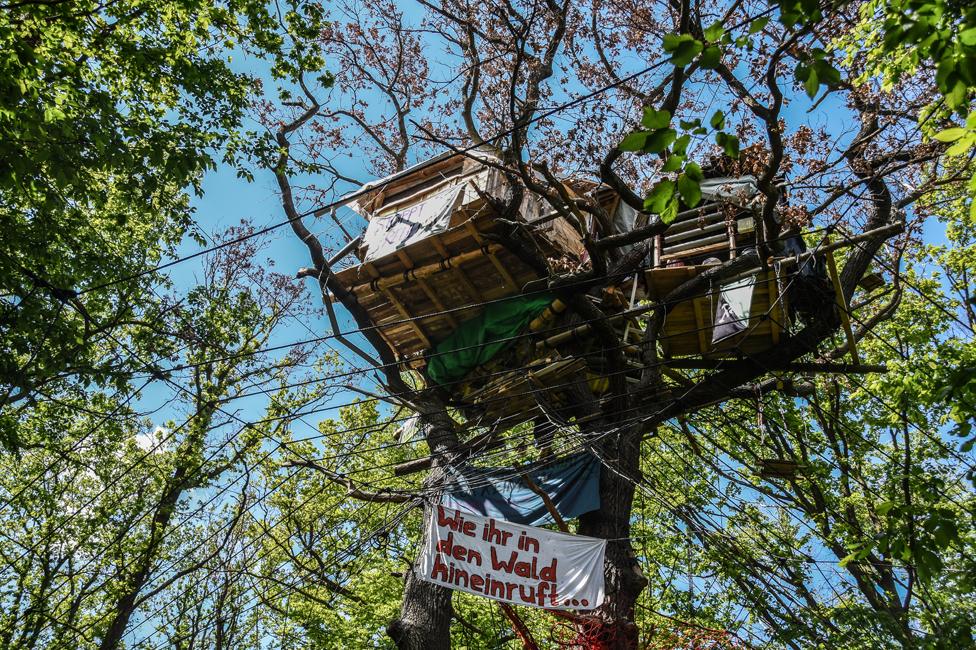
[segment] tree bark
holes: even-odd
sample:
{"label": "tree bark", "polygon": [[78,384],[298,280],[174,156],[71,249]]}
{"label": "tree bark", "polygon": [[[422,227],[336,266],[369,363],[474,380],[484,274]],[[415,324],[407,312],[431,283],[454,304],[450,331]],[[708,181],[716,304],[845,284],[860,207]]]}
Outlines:
{"label": "tree bark", "polygon": [[[451,646],[450,628],[453,617],[451,590],[423,580],[417,570],[420,552],[406,575],[402,604],[399,618],[391,622],[387,628],[387,633],[400,650],[449,650]],[[448,414],[445,405],[437,398],[427,394],[418,398],[419,418],[425,425],[428,446],[434,456],[439,459],[423,484],[425,494],[430,494],[442,484],[443,475],[437,466],[452,463],[459,450],[460,444],[454,429],[454,423]],[[427,533],[435,509],[431,506],[439,499],[429,498],[425,504],[421,538],[419,549],[423,549],[427,541]]]}
{"label": "tree bark", "polygon": [[[450,627],[453,616],[451,590],[426,581],[419,576],[415,563],[406,574],[402,604],[399,618],[390,623],[386,631],[400,650],[449,650],[451,646]],[[434,514],[434,509],[427,504],[424,509],[423,526],[424,533],[421,540],[421,549],[426,542],[429,523]]]}
{"label": "tree bark", "polygon": [[605,464],[601,472],[600,485],[601,507],[580,517],[579,534],[608,540],[604,567],[605,577],[605,601],[595,614],[604,622],[599,641],[609,650],[634,650],[638,643],[638,631],[634,621],[634,609],[636,601],[648,582],[641,572],[630,539],[630,526],[636,481],[639,481],[640,437],[639,432],[629,431],[617,439],[613,436],[606,442],[594,445],[594,450]]}

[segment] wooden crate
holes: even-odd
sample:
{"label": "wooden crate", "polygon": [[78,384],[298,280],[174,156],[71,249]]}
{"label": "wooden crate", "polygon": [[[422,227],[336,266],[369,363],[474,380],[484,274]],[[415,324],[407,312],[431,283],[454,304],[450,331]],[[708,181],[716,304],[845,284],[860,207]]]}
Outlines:
{"label": "wooden crate", "polygon": [[[661,337],[662,350],[666,357],[700,356],[705,357],[728,357],[765,351],[778,344],[787,320],[787,308],[785,296],[781,300],[774,272],[757,273],[757,283],[753,291],[750,320],[746,331],[712,345],[711,341],[714,316],[718,299],[718,289],[682,302],[673,307],[666,318]],[[678,287],[712,266],[689,266],[682,267],[649,269],[644,271],[650,300],[662,300]]]}

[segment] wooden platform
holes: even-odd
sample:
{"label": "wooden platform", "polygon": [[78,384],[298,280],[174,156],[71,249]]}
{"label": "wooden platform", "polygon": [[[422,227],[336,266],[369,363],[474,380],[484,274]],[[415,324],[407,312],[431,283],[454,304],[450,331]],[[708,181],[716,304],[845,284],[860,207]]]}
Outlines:
{"label": "wooden platform", "polygon": [[[758,273],[753,293],[749,326],[744,332],[715,344],[711,344],[713,323],[718,297],[717,290],[680,303],[671,310],[663,327],[661,341],[663,352],[666,357],[700,356],[705,357],[728,357],[740,354],[752,354],[770,349],[778,343],[787,320],[787,308],[785,297],[779,299],[779,290],[774,273],[771,269],[768,273]],[[650,300],[660,300],[684,283],[711,266],[688,266],[682,267],[649,269],[644,271]]]}
{"label": "wooden platform", "polygon": [[[405,178],[363,198],[358,207],[381,216],[422,201],[448,187],[463,186],[463,192],[447,231],[410,244],[392,254],[336,272],[336,279],[353,293],[378,327],[379,332],[408,368],[418,368],[424,365],[423,353],[449,335],[462,322],[476,316],[485,303],[519,294],[526,283],[539,278],[537,273],[502,246],[485,237],[499,229],[492,209],[483,198],[499,192],[498,172],[490,167],[448,159],[414,177]],[[583,251],[581,236],[563,219],[543,214],[542,202],[530,195],[523,201],[520,219],[526,223],[542,253],[551,258],[579,260]]]}

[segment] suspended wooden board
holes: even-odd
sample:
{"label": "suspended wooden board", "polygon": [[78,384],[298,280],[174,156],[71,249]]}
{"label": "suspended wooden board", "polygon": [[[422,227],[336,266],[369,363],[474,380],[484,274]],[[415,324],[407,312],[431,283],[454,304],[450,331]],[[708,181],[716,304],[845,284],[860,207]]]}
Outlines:
{"label": "suspended wooden board", "polygon": [[[704,291],[696,297],[676,304],[667,316],[660,339],[664,355],[668,357],[700,356],[705,357],[733,357],[742,354],[752,354],[767,350],[778,344],[787,320],[786,298],[779,299],[779,291],[774,272],[770,271],[765,273],[757,272],[752,298],[750,319],[747,328],[739,334],[712,345],[713,322],[718,298],[718,290]],[[687,266],[682,267],[647,269],[645,273],[649,300],[662,300],[678,287],[713,266]]]}
{"label": "suspended wooden board", "polygon": [[506,428],[531,420],[543,413],[540,401],[557,407],[565,404],[565,387],[577,376],[585,372],[586,364],[581,358],[571,359],[542,359],[521,368],[492,377],[484,386],[465,395],[463,403],[480,411],[481,424],[488,425],[497,422],[503,422]]}

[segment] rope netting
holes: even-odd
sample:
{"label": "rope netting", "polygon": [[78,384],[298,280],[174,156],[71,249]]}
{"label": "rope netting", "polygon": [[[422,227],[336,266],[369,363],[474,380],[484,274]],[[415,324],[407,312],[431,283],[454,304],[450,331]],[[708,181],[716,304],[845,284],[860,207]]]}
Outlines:
{"label": "rope netting", "polygon": [[528,628],[511,606],[504,606],[503,609],[525,650],[538,650],[542,647],[553,647],[569,650],[737,650],[744,647],[740,640],[731,632],[703,627],[695,624],[672,620],[665,624],[653,625],[643,633],[639,633],[637,626],[629,621],[609,623],[597,617],[580,615],[565,611],[545,610],[556,619],[550,630],[550,643],[542,646],[536,642]]}

